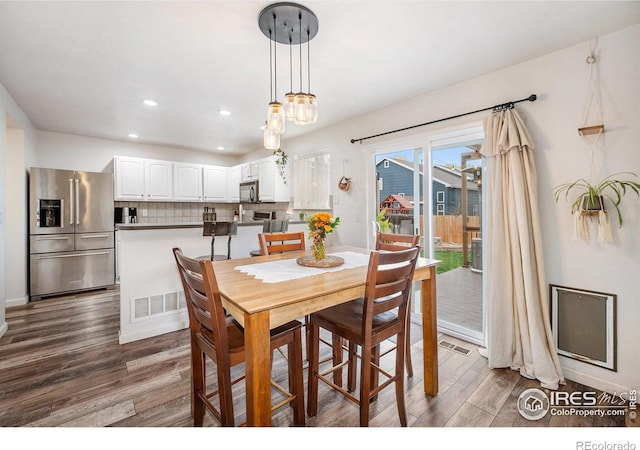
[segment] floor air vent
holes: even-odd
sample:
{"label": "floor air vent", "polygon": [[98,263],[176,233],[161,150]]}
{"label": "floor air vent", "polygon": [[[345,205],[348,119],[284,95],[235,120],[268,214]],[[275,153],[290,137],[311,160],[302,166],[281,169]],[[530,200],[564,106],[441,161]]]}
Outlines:
{"label": "floor air vent", "polygon": [[465,348],[444,340],[443,340],[439,342],[439,345],[443,347],[467,356],[468,356],[471,351],[470,349]]}

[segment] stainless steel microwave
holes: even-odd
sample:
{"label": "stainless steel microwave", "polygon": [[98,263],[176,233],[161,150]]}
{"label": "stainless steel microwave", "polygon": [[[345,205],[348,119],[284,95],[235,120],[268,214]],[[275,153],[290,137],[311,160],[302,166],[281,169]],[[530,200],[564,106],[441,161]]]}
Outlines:
{"label": "stainless steel microwave", "polygon": [[253,181],[240,183],[240,188],[239,197],[241,203],[259,203],[259,184],[257,180]]}

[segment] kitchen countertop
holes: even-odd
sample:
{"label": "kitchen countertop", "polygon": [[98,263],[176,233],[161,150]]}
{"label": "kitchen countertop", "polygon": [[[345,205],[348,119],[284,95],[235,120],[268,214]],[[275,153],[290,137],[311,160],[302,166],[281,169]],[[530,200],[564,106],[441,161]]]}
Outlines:
{"label": "kitchen countertop", "polygon": [[[203,226],[203,222],[178,222],[174,223],[144,223],[122,224],[115,224],[115,230],[142,230],[165,229],[194,228],[200,228]],[[238,222],[238,227],[255,226],[262,226],[264,221],[245,221],[243,222]],[[288,224],[301,224],[306,223],[305,221],[295,220],[290,220]]]}

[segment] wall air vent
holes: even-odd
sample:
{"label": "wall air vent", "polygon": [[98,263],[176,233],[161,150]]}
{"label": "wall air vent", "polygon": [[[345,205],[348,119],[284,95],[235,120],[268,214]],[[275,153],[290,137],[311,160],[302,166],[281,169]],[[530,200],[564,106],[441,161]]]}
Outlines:
{"label": "wall air vent", "polygon": [[132,322],[149,319],[156,316],[179,313],[187,309],[184,293],[180,291],[178,292],[171,292],[149,296],[132,298]]}

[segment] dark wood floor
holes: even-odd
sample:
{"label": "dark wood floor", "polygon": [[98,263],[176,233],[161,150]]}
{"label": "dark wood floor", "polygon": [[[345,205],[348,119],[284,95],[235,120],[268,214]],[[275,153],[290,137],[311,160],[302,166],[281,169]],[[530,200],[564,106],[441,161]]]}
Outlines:
{"label": "dark wood floor", "polygon": [[[6,316],[9,328],[0,341],[0,427],[104,427],[191,427],[189,389],[189,351],[188,332],[184,330],[124,345],[118,345],[119,315],[118,291],[114,290],[38,301],[23,307],[8,308]],[[537,382],[520,377],[517,372],[505,369],[490,370],[474,346],[446,335],[442,338],[472,350],[467,355],[439,346],[439,394],[435,397],[425,396],[422,390],[420,329],[413,331],[414,343],[412,349],[415,375],[407,379],[405,392],[409,425],[413,427],[602,427],[624,426],[624,418],[568,417],[548,416],[538,421],[526,421],[516,410],[516,400],[524,389],[540,386]],[[318,416],[307,418],[307,425],[313,427],[353,427],[358,425],[357,406],[321,385]],[[393,387],[383,391],[372,405],[371,427],[399,427]],[[235,400],[237,424],[245,419],[243,386],[241,382],[236,388]],[[288,426],[293,422],[289,407],[274,415],[274,426]],[[274,378],[287,380],[284,359],[278,354],[274,363]],[[569,381],[562,389],[567,391],[588,390],[584,386]],[[205,425],[218,426],[215,420],[207,416]]]}

